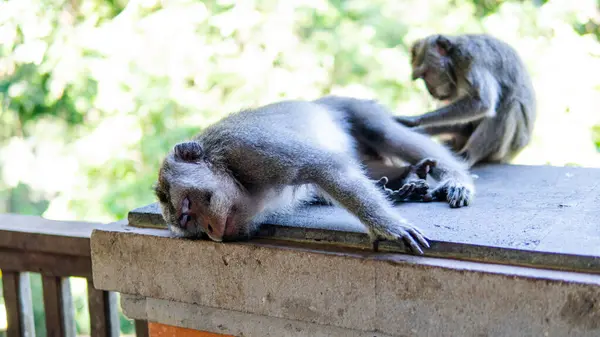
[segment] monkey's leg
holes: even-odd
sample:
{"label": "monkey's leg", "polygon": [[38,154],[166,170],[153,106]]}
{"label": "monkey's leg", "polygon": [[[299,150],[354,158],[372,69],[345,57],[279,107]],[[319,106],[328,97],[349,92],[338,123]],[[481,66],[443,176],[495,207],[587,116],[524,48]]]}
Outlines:
{"label": "monkey's leg", "polygon": [[381,240],[403,240],[415,254],[424,254],[420,246],[429,247],[426,237],[420,230],[409,223],[396,212],[380,190],[361,172],[360,168],[351,158],[343,159],[330,159],[336,155],[328,155],[310,168],[309,180],[337,201],[343,207],[360,219],[368,228],[371,238],[375,244]]}
{"label": "monkey's leg", "polygon": [[392,118],[382,106],[374,102],[366,101],[359,101],[350,106],[353,117],[353,122],[364,135],[362,140],[374,148],[379,149],[383,152],[393,154],[414,165],[424,159],[430,158],[436,160],[437,164],[430,172],[431,176],[440,182],[435,189],[437,198],[434,200],[446,200],[452,208],[457,207],[467,206],[474,197],[475,191],[472,178],[466,165],[461,161],[448,149],[432,140],[427,136],[412,130],[398,123],[394,123]]}
{"label": "monkey's leg", "polygon": [[470,167],[487,160],[494,161],[500,161],[508,155],[510,148],[510,144],[516,131],[515,122],[505,116],[496,116],[498,117],[483,120],[475,130],[463,148],[458,152],[467,162]]}
{"label": "monkey's leg", "polygon": [[387,108],[375,101],[335,96],[327,96],[314,102],[346,113],[352,126],[354,138],[383,153],[396,156],[413,165],[426,158],[431,158],[437,160],[437,166],[431,170],[431,176],[440,182],[436,188],[439,192],[438,196],[449,203],[450,207],[460,207],[468,205],[474,197],[475,189],[472,178],[468,171],[468,167],[448,149],[432,140],[429,136],[413,131],[399,123],[394,122],[393,117]]}

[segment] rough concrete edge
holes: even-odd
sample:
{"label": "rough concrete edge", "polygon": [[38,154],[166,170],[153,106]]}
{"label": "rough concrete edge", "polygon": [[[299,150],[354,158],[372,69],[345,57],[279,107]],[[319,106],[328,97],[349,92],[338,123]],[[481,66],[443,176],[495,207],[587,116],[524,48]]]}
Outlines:
{"label": "rough concrete edge", "polygon": [[146,301],[146,297],[138,295],[134,295],[122,293],[120,295],[121,307],[123,314],[130,319],[143,320],[148,320],[146,309],[147,304]]}
{"label": "rough concrete edge", "polygon": [[[194,244],[212,245],[251,246],[264,249],[275,249],[302,252],[306,254],[319,254],[343,256],[349,258],[380,261],[384,263],[405,264],[423,268],[442,268],[461,272],[484,273],[513,278],[513,277],[554,282],[564,282],[594,285],[600,285],[600,274],[586,273],[501,264],[486,262],[480,262],[459,260],[437,257],[417,256],[399,253],[373,252],[329,245],[322,245],[295,243],[285,241],[279,242],[271,240],[258,240],[245,242],[218,243],[206,240],[197,240]],[[166,235],[163,230],[136,228],[123,229],[119,228],[112,228],[95,229],[90,240],[93,278],[96,285],[102,286],[102,280],[96,280],[94,264],[96,259],[95,244],[101,244],[103,237],[111,243],[115,235],[153,236],[159,239],[184,240]],[[110,291],[120,291],[120,289],[102,289]]]}
{"label": "rough concrete edge", "polygon": [[209,307],[188,303],[150,298],[135,295],[121,294],[121,303],[123,312],[128,318],[146,320],[163,324],[208,332],[238,336],[255,337],[301,337],[310,336],[314,337],[327,336],[370,337],[395,337],[390,335],[372,331],[368,332],[326,325],[275,317],[267,316]]}

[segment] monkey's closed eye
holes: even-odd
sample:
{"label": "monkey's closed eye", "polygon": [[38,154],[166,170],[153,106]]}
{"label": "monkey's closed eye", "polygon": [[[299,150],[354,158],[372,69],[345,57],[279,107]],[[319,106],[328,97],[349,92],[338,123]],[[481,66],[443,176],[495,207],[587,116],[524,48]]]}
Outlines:
{"label": "monkey's closed eye", "polygon": [[203,150],[201,146],[198,142],[192,141],[188,141],[190,142],[185,142],[177,144],[174,148],[174,152],[175,158],[188,162],[193,162],[199,160],[203,157]]}

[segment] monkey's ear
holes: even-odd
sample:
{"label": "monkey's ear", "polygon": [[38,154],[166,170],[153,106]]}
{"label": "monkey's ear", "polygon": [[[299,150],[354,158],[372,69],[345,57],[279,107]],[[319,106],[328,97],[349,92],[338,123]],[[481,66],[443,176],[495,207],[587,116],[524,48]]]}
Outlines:
{"label": "monkey's ear", "polygon": [[453,47],[452,43],[448,37],[441,35],[439,35],[436,40],[436,44],[438,51],[442,56],[446,56],[447,55],[451,52]]}
{"label": "monkey's ear", "polygon": [[203,155],[204,155],[203,150],[201,146],[198,142],[194,141],[189,141],[187,142],[183,142],[175,145],[174,150],[174,154],[175,158],[188,162],[193,162],[202,159]]}

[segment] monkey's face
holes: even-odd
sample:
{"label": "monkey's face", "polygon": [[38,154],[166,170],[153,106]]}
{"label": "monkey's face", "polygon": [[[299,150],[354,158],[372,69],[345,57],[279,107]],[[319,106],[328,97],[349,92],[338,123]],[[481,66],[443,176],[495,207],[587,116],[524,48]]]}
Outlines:
{"label": "monkey's face", "polygon": [[155,189],[163,217],[172,233],[178,237],[197,238],[206,235],[214,241],[231,240],[249,236],[248,220],[253,210],[246,205],[250,205],[248,196],[237,182],[225,169],[213,167],[205,158],[201,145],[197,142],[192,141],[177,144],[172,152],[167,155],[160,168],[158,182]]}
{"label": "monkey's face", "polygon": [[457,94],[456,80],[450,53],[452,52],[452,45],[449,39],[441,35],[433,35],[417,41],[413,43],[410,50],[411,54],[412,80],[422,79],[425,83],[426,87],[431,96],[439,100],[445,100],[454,98]]}

